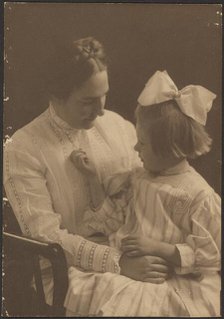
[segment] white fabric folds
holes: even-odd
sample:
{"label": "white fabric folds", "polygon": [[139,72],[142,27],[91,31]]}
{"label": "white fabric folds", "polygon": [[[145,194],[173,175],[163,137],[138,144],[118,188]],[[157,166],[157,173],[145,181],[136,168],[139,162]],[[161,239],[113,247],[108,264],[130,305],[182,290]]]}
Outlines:
{"label": "white fabric folds", "polygon": [[138,98],[138,103],[144,106],[149,106],[161,103],[170,100],[174,99],[177,103],[183,113],[203,125],[207,124],[206,123],[207,117],[207,112],[209,112],[212,106],[213,101],[216,97],[216,95],[210,91],[203,87],[198,85],[189,85],[180,90],[176,86],[166,71],[156,71],[154,75],[149,79],[145,86],[145,87]]}

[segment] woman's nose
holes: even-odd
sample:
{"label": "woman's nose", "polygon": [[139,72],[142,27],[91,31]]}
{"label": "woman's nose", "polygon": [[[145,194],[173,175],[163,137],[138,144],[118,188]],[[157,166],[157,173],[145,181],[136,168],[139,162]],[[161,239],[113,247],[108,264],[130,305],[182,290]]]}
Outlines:
{"label": "woman's nose", "polygon": [[104,115],[105,98],[106,97],[101,97],[103,98],[99,98],[99,100],[97,102],[97,115],[100,116]]}

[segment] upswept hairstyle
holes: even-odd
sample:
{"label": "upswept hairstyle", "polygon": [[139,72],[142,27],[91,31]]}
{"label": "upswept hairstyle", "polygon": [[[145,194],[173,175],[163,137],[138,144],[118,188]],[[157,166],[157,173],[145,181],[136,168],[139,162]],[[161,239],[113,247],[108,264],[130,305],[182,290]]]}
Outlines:
{"label": "upswept hairstyle", "polygon": [[166,156],[173,156],[177,158],[195,158],[210,151],[212,140],[207,133],[202,125],[191,118],[182,113],[176,101],[174,100],[171,100],[147,107],[138,105],[136,111],[136,117],[139,125],[149,137],[152,148],[156,155],[165,157]]}
{"label": "upswept hairstyle", "polygon": [[46,76],[45,80],[47,93],[51,96],[52,95],[57,98],[63,99],[67,98],[75,87],[79,87],[95,73],[107,69],[106,55],[103,47],[101,43],[92,37],[87,37],[73,42],[68,45],[58,49],[50,58],[46,67]]}

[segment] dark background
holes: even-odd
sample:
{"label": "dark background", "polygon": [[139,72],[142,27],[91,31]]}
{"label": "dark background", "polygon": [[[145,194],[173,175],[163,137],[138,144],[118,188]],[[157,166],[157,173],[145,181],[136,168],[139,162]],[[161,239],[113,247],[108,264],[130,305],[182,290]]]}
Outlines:
{"label": "dark background", "polygon": [[213,148],[209,154],[192,162],[193,166],[201,173],[215,190],[220,194],[221,172],[221,61],[221,6],[215,4],[203,5],[198,4],[188,5],[174,4],[126,3],[117,4],[103,3],[92,4],[82,3],[8,3],[5,7],[5,93],[4,114],[4,135],[11,135],[16,130],[24,125],[41,113],[48,106],[41,73],[46,58],[51,55],[56,45],[65,40],[76,39],[92,35],[104,44],[110,59],[109,75],[110,79],[110,91],[107,101],[107,108],[114,110],[133,122],[137,98],[148,78],[157,70],[167,70],[179,89],[188,84],[198,84],[204,86],[218,95],[208,116],[207,129],[213,139]]}

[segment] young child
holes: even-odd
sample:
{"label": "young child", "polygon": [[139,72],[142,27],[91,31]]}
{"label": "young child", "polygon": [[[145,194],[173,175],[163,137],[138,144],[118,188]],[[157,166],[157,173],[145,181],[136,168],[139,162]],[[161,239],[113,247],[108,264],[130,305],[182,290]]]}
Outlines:
{"label": "young child", "polygon": [[[167,260],[172,266],[174,271],[170,278],[159,285],[136,281],[120,275],[107,273],[103,274],[84,274],[81,282],[76,275],[77,270],[73,268],[70,273],[76,290],[75,299],[67,299],[67,307],[73,315],[77,313],[85,315],[116,316],[191,316],[214,317],[220,315],[220,277],[218,273],[220,269],[220,261],[221,209],[220,198],[201,176],[189,165],[187,158],[194,158],[210,151],[211,140],[205,131],[204,126],[206,122],[207,113],[211,108],[215,95],[203,87],[191,85],[179,91],[167,73],[157,71],[149,80],[138,99],[139,104],[136,111],[137,123],[136,127],[137,131],[138,142],[135,148],[141,158],[144,167],[124,176],[120,174],[109,181],[116,187],[109,187],[108,198],[103,202],[103,196],[98,196],[96,207],[99,203],[99,210],[88,214],[85,226],[92,225],[88,228],[91,233],[99,231],[109,234],[110,245],[114,246],[129,256],[154,255]],[[86,172],[90,172],[94,176],[94,170],[84,156],[74,156],[75,165]],[[121,211],[122,206],[123,219],[118,217],[119,222],[110,229],[111,219],[116,219],[116,213]],[[99,194],[100,185],[96,183],[95,192]],[[85,298],[79,298],[79,294],[84,294]],[[95,227],[98,221],[100,228]]]}

